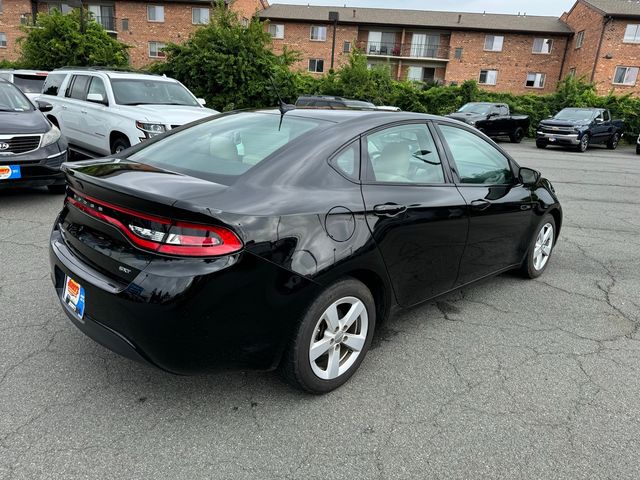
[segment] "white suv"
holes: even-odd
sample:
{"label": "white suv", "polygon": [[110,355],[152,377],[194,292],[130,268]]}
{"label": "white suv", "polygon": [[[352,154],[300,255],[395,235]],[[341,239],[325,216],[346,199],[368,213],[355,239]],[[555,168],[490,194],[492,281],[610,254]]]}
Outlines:
{"label": "white suv", "polygon": [[198,99],[178,81],[167,77],[126,72],[89,69],[61,69],[50,72],[44,84],[41,99],[53,105],[53,109],[47,115],[50,121],[58,126],[69,142],[71,147],[86,153],[108,155],[119,152],[144,140],[187,123],[218,113],[203,107],[204,100]]}

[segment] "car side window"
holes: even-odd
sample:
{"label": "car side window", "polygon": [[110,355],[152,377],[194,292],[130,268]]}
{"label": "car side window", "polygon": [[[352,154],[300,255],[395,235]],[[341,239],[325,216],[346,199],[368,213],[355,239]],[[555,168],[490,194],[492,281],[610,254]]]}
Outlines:
{"label": "car side window", "polygon": [[346,176],[354,180],[358,180],[360,172],[360,143],[358,139],[340,151],[330,160],[330,164],[337,170]]}
{"label": "car side window", "polygon": [[505,106],[500,106],[500,115],[504,116],[508,116],[509,112],[508,108]]}
{"label": "car side window", "polygon": [[66,94],[67,97],[82,100],[84,100],[89,82],[92,77],[85,75],[75,75],[72,80]]}
{"label": "car side window", "polygon": [[107,95],[103,80],[98,77],[92,77],[87,94],[87,95],[92,94],[100,94],[105,101],[107,100]]}
{"label": "car side window", "polygon": [[605,122],[610,120],[609,112],[605,110],[605,111],[602,112],[602,118]]}
{"label": "car side window", "polygon": [[437,184],[446,183],[440,158],[432,136],[426,124],[407,124],[391,127],[371,134],[366,137],[368,173],[366,179],[370,181],[415,184]]}
{"label": "car side window", "polygon": [[497,106],[493,106],[491,109],[490,114],[493,115],[500,115],[500,108]]}
{"label": "car side window", "polygon": [[57,96],[60,88],[62,84],[65,79],[67,74],[60,74],[51,73],[47,77],[44,83],[42,92],[43,94]]}
{"label": "car side window", "polygon": [[489,143],[473,133],[457,127],[441,124],[439,127],[452,155],[461,183],[472,184],[510,184],[514,182],[514,177],[509,160],[498,150]]}

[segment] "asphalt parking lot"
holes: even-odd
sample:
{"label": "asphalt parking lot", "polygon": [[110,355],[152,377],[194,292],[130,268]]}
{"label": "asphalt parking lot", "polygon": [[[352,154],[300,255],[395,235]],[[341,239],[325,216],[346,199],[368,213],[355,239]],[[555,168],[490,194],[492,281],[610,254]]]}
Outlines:
{"label": "asphalt parking lot", "polygon": [[507,274],[398,315],[380,329],[373,347],[356,376],[342,388],[321,398],[300,394],[281,383],[275,373],[231,372],[199,377],[176,377],[118,357],[81,334],[63,315],[49,278],[47,238],[62,199],[43,190],[0,191],[0,479],[192,479],[427,478],[432,479],[523,478],[638,478],[640,439],[640,158],[628,145],[615,152],[595,147],[585,154],[549,149],[541,151],[528,142],[518,145],[502,144],[521,164],[537,168],[552,181],[563,203],[565,218],[560,240],[546,274],[534,282]]}

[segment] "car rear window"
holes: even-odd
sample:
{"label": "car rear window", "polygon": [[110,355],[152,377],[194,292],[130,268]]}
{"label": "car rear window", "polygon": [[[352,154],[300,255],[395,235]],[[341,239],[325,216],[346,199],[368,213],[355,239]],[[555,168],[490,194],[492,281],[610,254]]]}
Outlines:
{"label": "car rear window", "polygon": [[281,119],[280,115],[264,112],[243,112],[218,117],[170,135],[139,150],[129,156],[130,160],[229,185],[256,165],[298,137],[318,127],[326,122],[322,120],[298,117],[294,115],[286,115]]}
{"label": "car rear window", "polygon": [[41,93],[46,77],[45,75],[34,75],[14,74],[14,83],[23,93]]}

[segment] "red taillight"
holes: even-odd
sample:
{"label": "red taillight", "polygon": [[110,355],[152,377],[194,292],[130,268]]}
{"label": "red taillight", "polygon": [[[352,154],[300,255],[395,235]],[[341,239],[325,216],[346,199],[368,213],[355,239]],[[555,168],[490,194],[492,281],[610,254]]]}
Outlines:
{"label": "red taillight", "polygon": [[67,197],[66,201],[75,207],[93,217],[113,225],[126,235],[132,243],[140,248],[169,255],[203,257],[224,255],[239,251],[242,247],[242,242],[232,231],[223,227],[188,223],[168,219],[146,214],[115,205],[84,195],[80,195],[74,191],[72,197]]}

